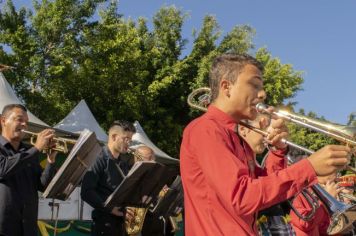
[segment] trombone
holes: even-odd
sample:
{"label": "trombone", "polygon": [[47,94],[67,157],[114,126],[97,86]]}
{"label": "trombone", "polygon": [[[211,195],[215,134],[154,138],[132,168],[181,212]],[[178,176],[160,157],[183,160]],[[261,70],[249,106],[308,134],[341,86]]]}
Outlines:
{"label": "trombone", "polygon": [[290,112],[282,110],[277,111],[270,113],[267,110],[267,105],[260,103],[256,105],[257,111],[261,113],[266,113],[271,115],[275,115],[280,118],[297,124],[304,127],[326,135],[343,143],[350,147],[355,148],[356,146],[356,126],[346,126],[335,124],[329,122],[325,122],[310,118],[305,116],[294,114]]}
{"label": "trombone", "polygon": [[[327,231],[329,235],[337,234],[348,230],[352,225],[356,218],[356,205],[349,205],[338,201],[334,198],[318,184],[311,187],[320,200],[324,203],[330,214],[331,218],[331,222]],[[284,119],[325,134],[354,148],[356,147],[356,143],[355,139],[356,135],[356,127],[350,127],[330,124],[312,120],[308,118],[286,112],[278,111],[280,112],[273,112],[272,114]],[[203,87],[195,90],[189,94],[187,101],[190,107],[206,112],[207,107],[210,103],[210,88]],[[285,144],[310,154],[315,152],[287,140],[282,140]],[[268,136],[268,133],[250,125],[245,122],[241,121],[238,123],[264,136]],[[263,104],[258,104],[256,107],[258,112],[267,112],[267,107]],[[311,207],[316,206],[312,202]],[[200,94],[200,96],[196,99],[195,97]],[[299,215],[296,211],[297,216]]]}
{"label": "trombone", "polygon": [[[48,150],[52,150],[64,153],[65,154],[67,154],[69,151],[69,147],[70,145],[74,145],[76,142],[76,140],[60,137],[54,137],[53,140],[55,142],[55,146],[53,148],[49,148],[45,150],[47,152]],[[23,133],[30,135],[30,143],[33,145],[35,145],[36,140],[38,136],[38,133],[33,132],[26,130],[22,130]]]}

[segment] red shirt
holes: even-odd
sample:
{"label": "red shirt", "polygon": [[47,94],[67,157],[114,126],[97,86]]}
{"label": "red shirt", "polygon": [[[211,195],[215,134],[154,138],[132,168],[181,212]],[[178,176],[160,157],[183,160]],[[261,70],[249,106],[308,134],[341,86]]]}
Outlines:
{"label": "red shirt", "polygon": [[[315,215],[308,221],[301,220],[292,210],[290,214],[291,216],[291,223],[295,232],[297,236],[322,236],[327,235],[327,229],[330,223],[330,217],[328,211],[321,201],[319,201],[320,207],[316,210]],[[312,209],[311,209],[310,205],[304,197],[300,194],[293,200],[293,205],[296,209],[298,211],[304,216],[310,213]],[[313,190],[308,190],[311,191]]]}
{"label": "red shirt", "polygon": [[180,154],[181,173],[184,190],[185,218],[185,230],[186,236],[215,236],[224,235],[228,236],[239,235],[257,235],[256,220],[256,215],[258,211],[283,201],[295,195],[304,188],[317,182],[315,172],[308,160],[303,160],[290,167],[282,170],[285,161],[281,161],[283,153],[271,153],[269,160],[280,165],[280,170],[263,177],[257,178],[268,173],[255,165],[253,152],[246,142],[235,133],[236,123],[230,116],[211,105],[206,113],[189,124],[184,131]]}

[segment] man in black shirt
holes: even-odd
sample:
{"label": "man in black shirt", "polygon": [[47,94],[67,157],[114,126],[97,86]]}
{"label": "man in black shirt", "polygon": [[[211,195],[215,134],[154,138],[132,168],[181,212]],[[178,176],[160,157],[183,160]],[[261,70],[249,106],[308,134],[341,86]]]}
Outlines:
{"label": "man in black shirt", "polygon": [[51,141],[54,136],[54,131],[50,129],[46,129],[39,133],[34,147],[26,146],[22,141],[24,134],[23,130],[27,128],[28,117],[26,108],[18,104],[11,104],[4,107],[1,116],[1,125],[2,131],[0,137],[0,235],[13,236],[37,236],[38,190],[42,191],[50,181],[54,174],[54,165],[56,152],[52,152],[47,158],[47,166],[43,172],[39,162],[39,153],[52,145]]}
{"label": "man in black shirt", "polygon": [[104,204],[109,195],[118,187],[129,170],[129,164],[121,159],[122,154],[126,153],[127,151],[133,135],[136,131],[134,126],[130,123],[126,121],[115,121],[111,126],[109,130],[108,144],[104,147],[102,152],[93,165],[84,176],[81,189],[81,198],[94,208],[92,212],[92,235],[118,236],[125,235],[124,222],[126,213],[126,217],[130,218],[131,216],[130,212],[125,212],[125,208],[116,207],[110,208],[104,207]]}

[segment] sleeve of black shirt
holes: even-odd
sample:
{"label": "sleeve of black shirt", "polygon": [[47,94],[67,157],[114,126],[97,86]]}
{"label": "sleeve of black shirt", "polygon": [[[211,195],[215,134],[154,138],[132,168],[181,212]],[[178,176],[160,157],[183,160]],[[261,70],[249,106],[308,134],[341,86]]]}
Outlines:
{"label": "sleeve of black shirt", "polygon": [[42,170],[41,166],[39,166],[41,174],[40,176],[39,183],[39,191],[44,191],[45,189],[48,185],[54,176],[55,174],[55,163],[52,163],[52,164],[47,161],[46,166],[44,170]]}
{"label": "sleeve of black shirt", "polygon": [[39,152],[37,148],[33,147],[23,152],[18,153],[14,154],[16,155],[8,156],[2,153],[0,153],[0,180],[2,179],[6,179],[10,177],[16,173],[20,171],[25,167],[32,161],[32,158],[38,158],[38,156]]}
{"label": "sleeve of black shirt", "polygon": [[91,206],[96,209],[99,209],[105,211],[109,213],[112,211],[112,208],[105,208],[104,205],[106,199],[102,199],[102,198],[97,192],[97,186],[99,182],[100,177],[105,168],[105,163],[104,158],[100,157],[98,158],[97,158],[94,164],[86,173],[83,178],[81,189],[81,198]]}

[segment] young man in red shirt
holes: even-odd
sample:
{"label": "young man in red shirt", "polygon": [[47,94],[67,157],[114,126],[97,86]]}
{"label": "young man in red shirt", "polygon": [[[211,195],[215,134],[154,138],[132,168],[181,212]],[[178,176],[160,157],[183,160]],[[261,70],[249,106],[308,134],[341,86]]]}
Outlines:
{"label": "young man in red shirt", "polygon": [[[256,220],[257,212],[270,206],[286,200],[295,195],[303,189],[317,183],[316,175],[328,175],[344,167],[348,163],[350,150],[348,147],[335,145],[327,146],[316,152],[308,158],[286,168],[267,175],[263,177],[258,177],[264,172],[255,165],[252,151],[245,141],[236,134],[236,126],[242,119],[255,120],[257,113],[256,104],[264,100],[265,96],[262,77],[263,68],[256,59],[248,55],[225,54],[216,58],[211,68],[210,81],[212,103],[205,114],[191,122],[184,131],[180,154],[181,173],[184,191],[185,217],[185,232],[187,236],[252,235],[257,235]],[[280,140],[286,136],[286,131],[280,128],[284,125],[281,121],[276,121],[267,139],[276,149],[269,154],[282,159],[286,148]]]}

